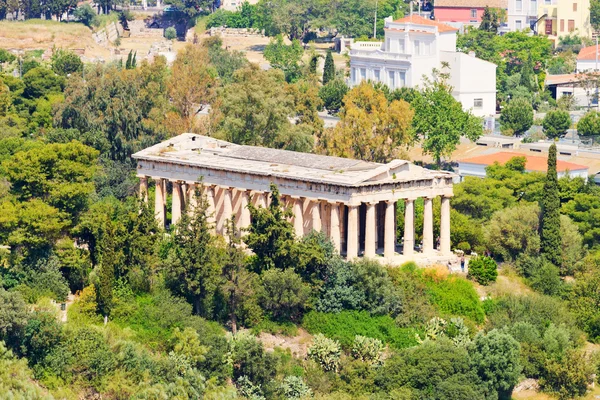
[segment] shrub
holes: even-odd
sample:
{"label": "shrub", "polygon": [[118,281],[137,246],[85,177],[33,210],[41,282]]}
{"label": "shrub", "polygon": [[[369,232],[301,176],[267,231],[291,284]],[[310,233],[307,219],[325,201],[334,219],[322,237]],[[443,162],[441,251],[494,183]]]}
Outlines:
{"label": "shrub", "polygon": [[272,315],[275,320],[294,320],[300,317],[307,305],[308,300],[310,296],[310,288],[294,270],[290,268],[284,271],[273,269],[264,272],[261,277],[263,286],[263,292],[260,297],[260,301],[264,309]]}
{"label": "shrub", "polygon": [[343,99],[349,90],[348,87],[342,79],[334,79],[321,87],[319,90],[319,96],[323,102],[325,109],[332,113],[338,111],[342,108],[343,104]]}
{"label": "shrub", "polygon": [[339,366],[341,354],[341,347],[339,342],[328,338],[322,334],[317,334],[313,339],[313,344],[308,349],[307,355],[311,359],[315,361],[326,371],[332,371],[337,372]]}
{"label": "shrub", "polygon": [[164,37],[168,40],[173,40],[177,38],[177,34],[175,28],[173,27],[169,27],[165,30]]}
{"label": "shrub", "polygon": [[95,285],[91,285],[84,288],[79,294],[79,298],[77,301],[81,313],[88,316],[92,316],[96,314],[97,310],[96,294]]}
{"label": "shrub", "polygon": [[590,111],[583,116],[577,123],[577,131],[579,135],[586,136],[591,136],[600,135],[600,113],[596,111]]}
{"label": "shrub", "polygon": [[558,138],[566,133],[569,128],[571,124],[571,119],[568,111],[560,110],[550,110],[546,115],[543,120],[542,126],[547,137],[553,139]]}
{"label": "shrub", "polygon": [[397,327],[394,319],[389,316],[371,316],[368,312],[362,311],[344,311],[337,313],[322,313],[313,311],[305,315],[302,325],[309,333],[315,334],[321,333],[331,338],[339,341],[344,348],[350,349],[354,341],[356,335],[366,336],[366,337],[378,339],[392,347],[399,349],[412,346],[417,344],[415,337],[416,330],[409,328],[401,328]]}
{"label": "shrub", "polygon": [[247,378],[252,384],[262,386],[270,382],[275,374],[275,360],[272,354],[265,352],[262,344],[254,337],[243,333],[239,333],[231,337],[230,343],[231,349],[231,355],[233,366],[233,376],[236,381],[243,377]]}
{"label": "shrub", "polygon": [[384,345],[382,341],[378,339],[366,337],[360,335],[356,335],[352,347],[352,356],[356,359],[375,365],[380,364],[382,360]]}
{"label": "shrub", "polygon": [[62,76],[66,76],[70,74],[82,72],[83,68],[83,63],[79,57],[79,56],[72,52],[60,49],[55,51],[52,57],[52,70],[57,74]]}
{"label": "shrub", "polygon": [[455,277],[450,277],[437,282],[433,281],[427,282],[429,296],[441,312],[445,314],[463,316],[467,317],[478,323],[484,322],[484,311],[476,291],[471,283],[463,278]]}
{"label": "shrub", "polygon": [[299,399],[312,396],[312,391],[306,384],[302,378],[297,376],[288,376],[284,378],[282,386],[285,398],[291,400]]}
{"label": "shrub", "polygon": [[82,5],[77,7],[73,13],[74,17],[85,25],[91,27],[94,23],[96,18],[96,14],[93,9],[87,2]]}
{"label": "shrub", "polygon": [[487,285],[491,283],[496,281],[498,275],[496,262],[490,257],[482,256],[478,256],[473,258],[469,261],[468,268],[468,277],[473,279],[482,285]]}
{"label": "shrub", "polygon": [[543,390],[557,394],[560,400],[572,399],[586,394],[588,387],[592,382],[593,369],[590,361],[582,350],[569,350],[563,359],[557,360],[549,359],[545,366],[545,372],[540,380],[540,385]]}

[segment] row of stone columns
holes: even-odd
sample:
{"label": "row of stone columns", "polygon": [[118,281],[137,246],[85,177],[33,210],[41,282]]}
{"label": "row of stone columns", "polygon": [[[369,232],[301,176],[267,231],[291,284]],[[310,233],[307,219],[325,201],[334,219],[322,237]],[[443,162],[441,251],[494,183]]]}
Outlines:
{"label": "row of stone columns", "polygon": [[[293,210],[292,221],[296,235],[300,237],[312,230],[326,232],[338,252],[342,253],[342,243],[345,238],[347,259],[358,258],[360,248],[359,237],[361,231],[359,211],[359,205],[351,205],[319,199],[282,195],[282,203]],[[217,234],[226,234],[226,221],[235,215],[236,228],[240,229],[248,227],[251,222],[248,207],[250,203],[257,207],[267,207],[269,203],[269,194],[264,192],[190,182],[172,181],[172,199],[171,224],[177,224],[186,205],[195,206],[195,195],[196,185],[201,185],[208,204],[209,221]],[[383,208],[383,257],[390,259],[396,254],[396,200],[385,201]],[[379,202],[367,202],[364,220],[364,257],[375,257],[378,248],[377,243],[378,224],[377,211]],[[413,256],[415,244],[414,214],[414,199],[405,199],[403,254],[409,257]],[[423,254],[434,254],[433,220],[433,198],[424,198],[423,235]],[[450,254],[450,197],[441,197],[440,251],[443,254]],[[155,202],[156,217],[159,224],[164,226],[166,219],[167,180],[160,178],[154,178],[156,183]],[[140,177],[140,192],[146,202],[148,201],[148,181],[146,177]],[[346,215],[341,212],[347,206],[347,222]]]}

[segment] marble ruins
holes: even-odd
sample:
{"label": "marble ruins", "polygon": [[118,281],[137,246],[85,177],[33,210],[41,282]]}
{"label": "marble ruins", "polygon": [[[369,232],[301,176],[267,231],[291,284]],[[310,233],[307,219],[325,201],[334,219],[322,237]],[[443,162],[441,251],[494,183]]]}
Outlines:
{"label": "marble ruins", "polygon": [[[156,217],[160,224],[166,224],[166,207],[167,189],[172,189],[171,223],[175,225],[192,199],[196,186],[201,185],[202,193],[207,196],[211,218],[218,234],[224,234],[224,222],[234,216],[238,228],[247,227],[251,222],[248,204],[265,207],[269,204],[270,183],[276,184],[281,194],[282,202],[292,209],[294,215],[292,221],[297,235],[302,236],[314,230],[324,232],[331,240],[338,251],[349,259],[381,255],[388,261],[450,256],[450,199],[453,194],[453,173],[425,169],[403,160],[394,160],[385,164],[235,144],[196,134],[186,133],[135,153],[133,157],[137,162],[137,174],[140,179],[140,192],[147,202],[149,178],[155,182],[155,203]],[[415,241],[415,199],[423,197],[423,241],[418,247]],[[397,202],[405,202],[404,231],[402,240],[396,238]],[[440,236],[434,241],[433,199],[441,197]]]}

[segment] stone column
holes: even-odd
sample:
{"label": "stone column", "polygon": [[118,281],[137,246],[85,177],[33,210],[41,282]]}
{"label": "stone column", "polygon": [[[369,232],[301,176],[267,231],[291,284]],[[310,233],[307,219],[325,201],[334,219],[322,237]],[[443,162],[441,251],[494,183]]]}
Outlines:
{"label": "stone column", "polygon": [[340,209],[339,204],[335,203],[331,203],[330,208],[330,238],[335,248],[339,253],[341,250],[341,240],[340,217]]}
{"label": "stone column", "polygon": [[182,192],[181,183],[177,181],[173,181],[172,184],[173,191],[172,192],[172,217],[171,224],[177,224],[181,216],[182,206]]}
{"label": "stone column", "polygon": [[141,176],[143,177],[139,177],[140,181],[140,192],[139,194],[141,199],[147,204],[148,202],[148,178],[145,176]]}
{"label": "stone column", "polygon": [[223,210],[221,218],[222,220],[221,222],[222,230],[221,234],[223,235],[227,234],[226,229],[227,220],[231,219],[233,213],[232,196],[232,189],[228,187],[222,188],[223,194],[222,193],[223,199]]}
{"label": "stone column", "polygon": [[354,259],[358,257],[358,206],[348,205],[348,232],[347,255],[347,259],[350,260]]}
{"label": "stone column", "polygon": [[320,208],[321,210],[321,205],[320,201],[316,200],[315,201],[311,201],[312,205],[312,229],[316,231],[321,231],[322,227],[321,215]]}
{"label": "stone column", "polygon": [[187,213],[191,216],[194,212],[198,205],[198,201],[195,195],[196,188],[196,184],[192,182],[186,182],[186,191],[185,195],[187,199],[186,204],[187,204],[186,209]]}
{"label": "stone column", "polygon": [[405,210],[404,233],[404,242],[403,255],[408,256],[412,256],[414,251],[414,199],[405,199]]}
{"label": "stone column", "polygon": [[303,236],[304,232],[303,209],[302,211],[303,200],[300,198],[294,198],[293,208],[293,212],[294,216],[293,219],[294,229],[297,239]]}
{"label": "stone column", "polygon": [[428,255],[433,254],[434,243],[433,232],[433,212],[432,199],[425,197],[424,200],[423,228],[423,253]]}
{"label": "stone column", "polygon": [[395,255],[395,232],[396,228],[395,211],[396,202],[392,200],[386,202],[385,215],[384,245],[384,257],[389,259]]}
{"label": "stone column", "polygon": [[207,221],[211,227],[211,230],[214,234],[216,231],[216,217],[215,194],[215,190],[213,186],[205,186],[205,190],[207,202],[207,208],[206,213],[207,217]]}
{"label": "stone column", "polygon": [[371,258],[376,255],[376,222],[375,213],[376,203],[367,203],[366,206],[365,233],[365,245],[364,256]]}
{"label": "stone column", "polygon": [[441,196],[441,213],[440,236],[440,250],[442,254],[447,255],[451,254],[450,233],[450,196]]}
{"label": "stone column", "polygon": [[[240,193],[241,198],[240,199],[240,216],[238,229],[247,228],[251,223],[250,211],[248,208],[249,200],[249,196],[247,191],[243,191],[245,192]],[[243,236],[243,232],[239,233]]]}
{"label": "stone column", "polygon": [[155,214],[159,227],[165,228],[165,191],[164,180],[161,178],[154,178],[156,186],[155,193]]}
{"label": "stone column", "polygon": [[261,192],[254,192],[253,196],[253,200],[256,207],[259,208],[259,207],[266,208],[267,200],[266,202],[266,197],[265,193]]}

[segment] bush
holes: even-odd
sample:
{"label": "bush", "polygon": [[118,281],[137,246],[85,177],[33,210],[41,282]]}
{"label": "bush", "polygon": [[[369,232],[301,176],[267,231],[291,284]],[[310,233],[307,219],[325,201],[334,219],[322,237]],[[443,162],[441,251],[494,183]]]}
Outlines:
{"label": "bush", "polygon": [[343,104],[343,98],[347,93],[349,89],[343,80],[339,79],[335,79],[322,86],[319,90],[319,96],[323,102],[325,109],[330,112],[334,113],[338,111],[342,108]]}
{"label": "bush", "polygon": [[593,136],[600,135],[600,113],[596,111],[590,111],[583,116],[577,123],[577,131],[579,135],[584,136]]}
{"label": "bush", "polygon": [[583,351],[569,350],[563,359],[559,360],[548,360],[545,366],[545,372],[540,381],[540,385],[543,390],[557,394],[560,400],[572,399],[586,394],[588,387],[592,382],[593,369],[590,361]]}
{"label": "bush", "polygon": [[339,342],[328,338],[321,334],[317,334],[313,339],[313,344],[308,349],[307,355],[311,359],[315,361],[326,371],[332,371],[337,372],[339,366],[341,354],[341,347]]}
{"label": "bush", "polygon": [[310,296],[310,288],[294,270],[290,268],[284,271],[273,269],[264,272],[261,277],[263,288],[263,292],[260,297],[260,301],[264,309],[272,315],[275,320],[295,320],[301,317]]}
{"label": "bush", "polygon": [[93,26],[95,21],[94,21],[97,17],[95,12],[91,6],[87,2],[82,5],[77,7],[73,13],[74,17],[85,25],[89,27]]}
{"label": "bush", "polygon": [[285,398],[289,400],[292,400],[304,398],[312,396],[312,390],[309,388],[301,377],[293,376],[288,376],[284,378],[282,386]]}
{"label": "bush", "polygon": [[177,38],[177,34],[175,28],[173,27],[169,27],[165,30],[164,35],[164,37],[168,40],[173,40]]}
{"label": "bush", "polygon": [[456,277],[450,277],[437,282],[432,280],[427,283],[428,289],[428,293],[434,303],[443,314],[465,316],[478,323],[484,322],[484,311],[478,295],[470,282],[462,278]]}
{"label": "bush", "polygon": [[571,119],[568,111],[560,110],[552,110],[547,113],[543,120],[542,125],[545,133],[548,138],[554,139],[558,138],[566,133],[569,128],[571,124]]}
{"label": "bush", "polygon": [[380,340],[359,335],[356,335],[352,347],[352,355],[355,359],[366,362],[373,365],[381,364],[384,347],[384,343]]}
{"label": "bush", "polygon": [[478,256],[469,260],[468,269],[468,277],[473,279],[482,285],[487,285],[491,283],[496,281],[498,275],[496,262],[490,257],[482,256]]}
{"label": "bush", "polygon": [[365,336],[371,338],[378,339],[397,349],[413,346],[417,344],[415,337],[416,331],[411,328],[400,328],[396,326],[394,319],[389,316],[371,316],[367,311],[344,311],[337,313],[324,313],[313,311],[305,315],[302,324],[305,329],[310,333],[314,334],[321,333],[340,342],[344,348],[350,349],[357,335]]}
{"label": "bush", "polygon": [[83,63],[78,55],[70,51],[60,49],[55,51],[52,57],[52,70],[57,74],[62,76],[66,76],[70,74],[76,73],[80,73],[83,69]]}
{"label": "bush", "polygon": [[232,351],[231,355],[233,366],[233,376],[236,381],[243,377],[247,378],[252,384],[262,386],[270,382],[275,373],[275,360],[272,354],[265,352],[262,343],[258,341],[255,337],[241,333],[232,336],[230,343]]}
{"label": "bush", "polygon": [[527,99],[521,98],[512,99],[509,104],[505,106],[501,113],[500,122],[503,132],[510,130],[517,136],[521,135],[531,127],[533,123],[533,109],[531,103]]}

